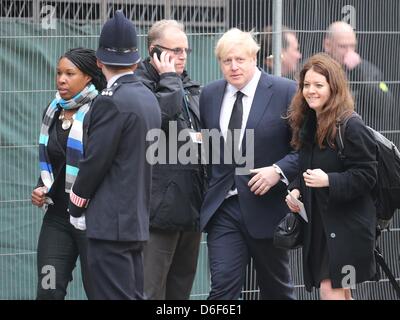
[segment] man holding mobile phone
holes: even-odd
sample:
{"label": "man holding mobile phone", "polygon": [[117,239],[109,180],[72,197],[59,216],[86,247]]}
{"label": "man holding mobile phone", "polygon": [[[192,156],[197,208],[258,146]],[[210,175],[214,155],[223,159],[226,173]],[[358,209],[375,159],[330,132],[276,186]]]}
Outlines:
{"label": "man holding mobile phone", "polygon": [[[135,74],[156,96],[160,106],[162,117],[162,129],[166,137],[166,145],[159,149],[166,149],[166,163],[156,163],[153,168],[152,191],[150,221],[150,238],[144,250],[144,288],[148,299],[163,299],[184,300],[189,298],[196,271],[201,234],[199,230],[199,213],[203,198],[205,182],[205,170],[200,160],[200,152],[194,156],[197,162],[185,163],[179,159],[177,152],[182,145],[193,144],[195,150],[200,150],[201,142],[199,106],[200,84],[191,80],[185,69],[187,58],[191,51],[183,25],[174,20],[162,20],[155,23],[148,32],[148,51],[150,56],[141,63]],[[173,146],[169,144],[170,138],[179,136],[183,129],[190,133],[185,141],[173,141],[178,150],[172,150],[175,155],[169,153]]]}

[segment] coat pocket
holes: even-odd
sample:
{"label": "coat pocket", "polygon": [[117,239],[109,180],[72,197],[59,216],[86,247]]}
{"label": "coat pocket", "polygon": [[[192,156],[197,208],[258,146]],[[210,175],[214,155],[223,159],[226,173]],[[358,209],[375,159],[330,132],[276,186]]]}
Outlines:
{"label": "coat pocket", "polygon": [[154,186],[153,190],[158,190],[157,194],[154,194],[152,201],[151,226],[166,230],[174,230],[197,231],[199,223],[199,213],[203,197],[203,190],[201,182],[196,176],[199,173],[189,170],[177,170],[170,178],[167,183],[160,187]]}

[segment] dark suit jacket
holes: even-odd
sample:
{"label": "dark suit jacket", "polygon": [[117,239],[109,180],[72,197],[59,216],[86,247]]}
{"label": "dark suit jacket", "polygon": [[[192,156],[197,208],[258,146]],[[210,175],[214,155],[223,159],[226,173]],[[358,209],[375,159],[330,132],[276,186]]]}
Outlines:
{"label": "dark suit jacket", "polygon": [[[284,78],[272,76],[262,72],[256,91],[247,123],[246,129],[254,129],[254,150],[246,150],[244,140],[242,146],[243,154],[254,156],[254,167],[258,168],[277,164],[290,181],[298,172],[297,153],[293,152],[290,146],[291,132],[289,125],[282,117],[286,112],[296,89],[295,83]],[[286,185],[280,181],[263,196],[255,196],[247,185],[251,177],[250,175],[235,175],[235,165],[223,164],[222,159],[220,164],[210,165],[209,187],[201,210],[200,223],[203,230],[225,198],[234,181],[238,190],[239,201],[247,229],[253,238],[271,238],[275,227],[288,210],[284,200],[286,195]],[[227,82],[223,80],[218,80],[208,85],[203,89],[200,99],[200,111],[203,128],[220,130],[219,122],[221,108]]]}
{"label": "dark suit jacket", "polygon": [[[91,199],[85,212],[87,229],[87,237],[95,239],[121,241],[144,241],[148,239],[149,233],[149,215],[151,184],[151,167],[146,158],[146,150],[150,143],[146,141],[146,135],[149,130],[161,127],[161,117],[158,103],[152,92],[148,89],[133,75],[125,75],[118,79],[110,89],[106,89],[95,99],[91,111],[84,153],[84,157],[79,166],[80,170],[73,187],[73,192],[84,199]],[[80,216],[84,210],[75,206],[70,201],[70,214],[74,216]]]}

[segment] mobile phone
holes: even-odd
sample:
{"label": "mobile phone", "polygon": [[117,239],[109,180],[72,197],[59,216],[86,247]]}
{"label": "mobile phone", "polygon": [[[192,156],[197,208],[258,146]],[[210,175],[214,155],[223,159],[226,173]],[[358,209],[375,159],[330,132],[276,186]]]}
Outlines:
{"label": "mobile phone", "polygon": [[155,53],[156,53],[159,60],[160,60],[161,55],[162,51],[159,47],[155,46],[154,46],[150,53],[151,58],[153,58],[154,54]]}

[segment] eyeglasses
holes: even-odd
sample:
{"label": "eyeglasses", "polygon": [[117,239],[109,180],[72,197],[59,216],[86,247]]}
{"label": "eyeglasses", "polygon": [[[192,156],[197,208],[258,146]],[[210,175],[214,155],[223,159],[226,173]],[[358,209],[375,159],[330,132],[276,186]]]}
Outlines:
{"label": "eyeglasses", "polygon": [[192,49],[188,48],[169,48],[159,45],[155,45],[155,46],[160,48],[164,50],[167,50],[172,52],[176,55],[180,55],[184,53],[185,52],[188,56],[192,51]]}

